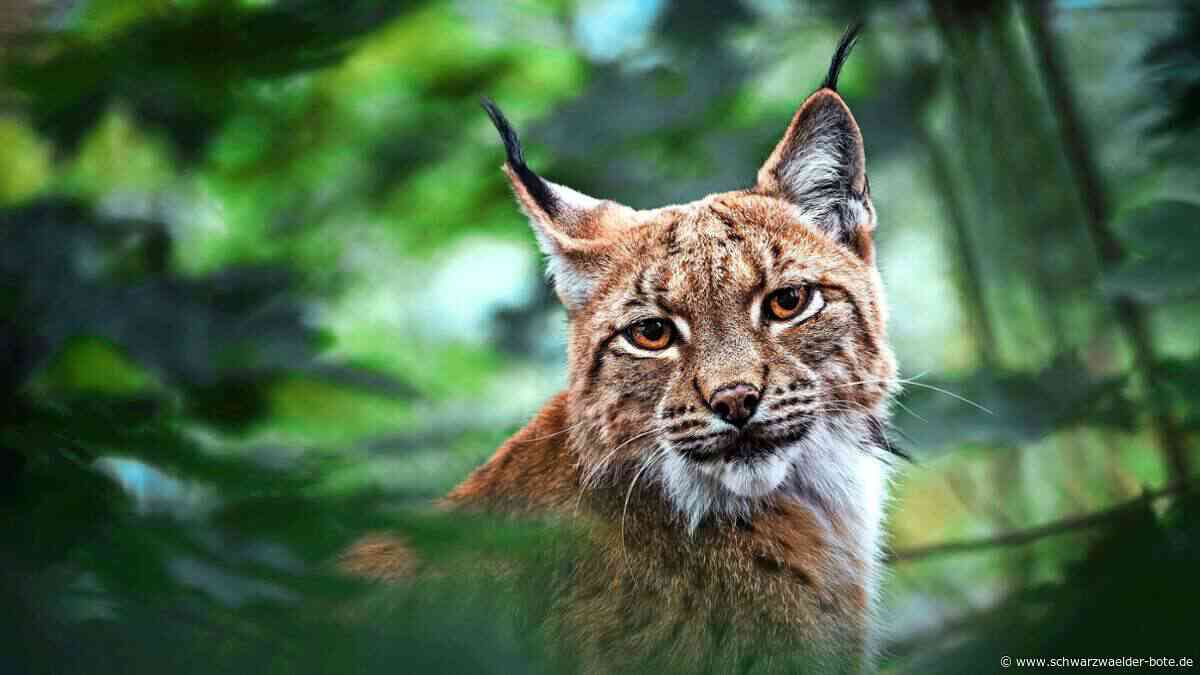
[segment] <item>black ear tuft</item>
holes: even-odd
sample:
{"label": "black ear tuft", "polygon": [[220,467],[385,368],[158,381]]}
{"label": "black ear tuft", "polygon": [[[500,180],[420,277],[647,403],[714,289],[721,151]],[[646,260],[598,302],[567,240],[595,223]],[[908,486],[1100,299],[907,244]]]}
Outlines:
{"label": "black ear tuft", "polygon": [[517,134],[503,113],[489,97],[481,97],[481,103],[500,135],[505,145],[508,162],[515,168],[519,166],[525,166],[523,151]]}
{"label": "black ear tuft", "polygon": [[506,117],[489,97],[481,97],[481,103],[500,135],[505,145],[508,166],[513,171],[537,204],[552,219],[558,211],[558,201],[547,183],[526,165],[519,137]]}
{"label": "black ear tuft", "polygon": [[831,63],[825,81],[821,87],[836,91],[840,72],[856,42],[859,35],[865,24],[861,20],[850,25],[846,30],[840,40]]}

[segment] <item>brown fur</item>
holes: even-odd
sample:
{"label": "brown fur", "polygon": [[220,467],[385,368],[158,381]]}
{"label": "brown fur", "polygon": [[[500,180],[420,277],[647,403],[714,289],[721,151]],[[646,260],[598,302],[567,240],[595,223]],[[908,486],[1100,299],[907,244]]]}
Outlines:
{"label": "brown fur", "polygon": [[[631,495],[624,480],[580,494],[580,471],[571,469],[575,459],[552,434],[561,433],[567,399],[561,394],[552,399],[533,422],[503,445],[491,460],[451,493],[447,500],[457,507],[557,513],[588,524],[593,554],[576,562],[565,596],[560,599],[559,635],[593,672],[616,672],[641,665],[643,660],[655,654],[683,673],[742,662],[771,653],[772,642],[787,650],[800,635],[811,645],[802,652],[806,665],[823,664],[833,670],[851,672],[859,665],[866,646],[867,599],[856,570],[868,564],[837,544],[838,533],[846,525],[800,502],[782,502],[758,515],[751,523],[723,523],[688,536],[652,487],[635,488]],[[796,672],[795,663],[780,656],[781,672]]]}
{"label": "brown fur", "polygon": [[416,572],[418,565],[417,557],[403,539],[391,534],[380,533],[363,537],[339,558],[339,567],[352,575],[388,582],[394,582],[410,577]]}

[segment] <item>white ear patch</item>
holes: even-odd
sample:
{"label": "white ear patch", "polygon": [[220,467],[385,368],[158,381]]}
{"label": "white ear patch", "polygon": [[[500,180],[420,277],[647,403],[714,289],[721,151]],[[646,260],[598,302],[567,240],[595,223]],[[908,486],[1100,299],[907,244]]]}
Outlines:
{"label": "white ear patch", "polygon": [[[799,196],[815,192],[818,186],[832,186],[844,181],[845,161],[841,153],[837,151],[837,135],[830,134],[813,137],[805,147],[782,163],[777,171],[778,179],[790,193]],[[805,200],[798,199],[799,206],[810,207],[819,212],[825,212],[830,207],[826,204],[814,203],[805,204]]]}
{"label": "white ear patch", "polygon": [[485,98],[482,103],[505,145],[506,159],[503,169],[509,179],[518,202],[530,221],[541,249],[547,257],[547,271],[554,281],[559,296],[569,309],[576,309],[584,304],[594,284],[588,268],[579,262],[581,256],[585,257],[589,240],[598,238],[598,233],[586,231],[595,228],[596,212],[612,202],[603,202],[561,185],[543,179],[526,164],[519,137],[510,123],[494,102]]}
{"label": "white ear patch", "polygon": [[546,273],[553,281],[555,288],[564,304],[570,309],[581,307],[586,301],[595,285],[595,280],[588,270],[571,259],[570,246],[578,244],[577,233],[579,224],[604,202],[571,189],[548,181],[543,181],[556,201],[556,216],[553,220],[543,212],[523,203],[540,248],[546,259]]}
{"label": "white ear patch", "polygon": [[870,206],[865,167],[864,143],[858,125],[841,96],[831,89],[821,89],[808,98],[794,117],[785,134],[768,160],[759,170],[759,189],[784,199],[798,208],[804,221],[847,245],[858,241],[860,232],[874,230],[873,211]]}
{"label": "white ear patch", "polygon": [[545,181],[560,204],[567,212],[579,214],[589,211],[599,206],[602,201],[565,186],[549,181]]}
{"label": "white ear patch", "polygon": [[[576,266],[572,265],[563,254],[547,251],[547,246],[543,244],[542,249],[545,254],[546,274],[553,282],[555,288],[565,306],[569,309],[574,309],[584,306],[596,282]],[[544,238],[539,234],[539,243]]]}

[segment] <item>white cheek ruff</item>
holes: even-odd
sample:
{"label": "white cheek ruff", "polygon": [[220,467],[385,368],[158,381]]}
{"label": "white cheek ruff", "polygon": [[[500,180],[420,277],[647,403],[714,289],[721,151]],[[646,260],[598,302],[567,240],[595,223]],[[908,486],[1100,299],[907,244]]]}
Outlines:
{"label": "white cheek ruff", "polygon": [[660,478],[671,503],[693,532],[709,514],[719,517],[750,517],[772,498],[790,496],[811,499],[842,514],[854,525],[855,544],[864,559],[873,560],[877,555],[888,480],[888,467],[872,452],[865,432],[845,420],[833,419],[816,424],[805,438],[757,461],[711,462],[693,462],[668,448],[660,470]]}
{"label": "white cheek ruff", "polygon": [[843,418],[827,418],[815,426],[801,444],[804,451],[796,464],[791,486],[802,494],[810,495],[845,517],[853,527],[859,552],[866,559],[874,559],[877,554],[889,477],[888,464],[878,456],[861,425],[855,425]]}
{"label": "white cheek ruff", "polygon": [[701,471],[715,479],[735,496],[753,498],[766,496],[774,492],[786,479],[794,458],[794,448],[787,448],[783,453],[773,454],[752,462],[741,461],[727,462],[722,461],[698,464]]}
{"label": "white cheek ruff", "polygon": [[697,464],[685,459],[677,453],[668,449],[665,461],[661,465],[661,480],[671,503],[685,519],[689,532],[694,531],[708,514],[715,511],[723,511],[722,505],[728,502],[723,497],[724,488],[710,476],[700,470]]}
{"label": "white cheek ruff", "polygon": [[752,462],[736,461],[693,462],[669,449],[661,469],[661,478],[670,502],[684,518],[690,531],[694,531],[709,513],[721,517],[750,517],[766,499],[779,492],[793,470],[795,462],[802,449],[797,443],[769,456]]}

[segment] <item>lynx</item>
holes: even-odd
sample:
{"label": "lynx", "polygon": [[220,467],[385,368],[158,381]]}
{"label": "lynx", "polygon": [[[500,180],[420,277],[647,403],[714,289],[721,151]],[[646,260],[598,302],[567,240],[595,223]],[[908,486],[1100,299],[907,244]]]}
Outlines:
{"label": "lynx", "polygon": [[[875,222],[859,126],[837,90],[838,76],[859,32],[853,27],[842,37],[822,86],[804,101],[749,189],[710,195],[692,203],[640,210],[593,198],[540,177],[526,163],[516,131],[492,101],[483,102],[506,147],[505,173],[536,235],[569,320],[568,386],[445,499],[449,507],[562,517],[587,524],[589,554],[572,562],[554,622],[563,642],[592,672],[617,672],[655,661],[686,672],[856,672],[872,668],[876,587],[880,573],[881,523],[893,451],[884,434],[896,367],[885,332],[886,309],[872,241]],[[402,552],[375,540],[349,553],[345,565],[355,572],[384,577],[406,564]]]}

